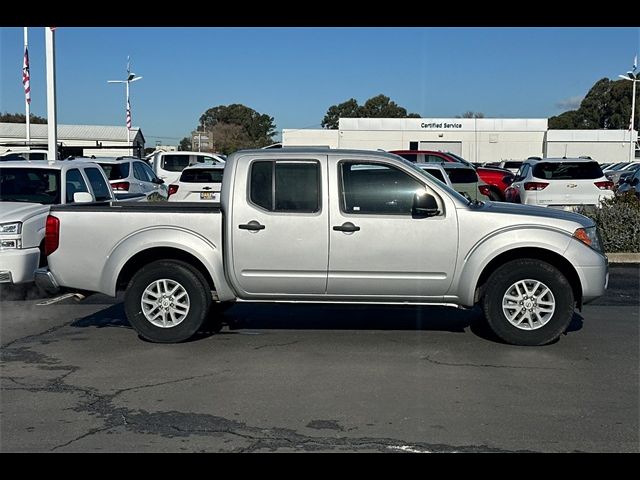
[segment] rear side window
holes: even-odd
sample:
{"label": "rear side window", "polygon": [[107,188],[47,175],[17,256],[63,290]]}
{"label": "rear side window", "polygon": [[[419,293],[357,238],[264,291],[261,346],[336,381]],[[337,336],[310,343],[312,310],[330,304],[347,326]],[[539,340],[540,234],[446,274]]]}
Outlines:
{"label": "rear side window", "polygon": [[111,196],[109,188],[102,175],[100,171],[96,168],[91,167],[85,169],[85,173],[90,183],[92,189],[94,193],[95,199],[97,202],[102,201],[111,200]]}
{"label": "rear side window", "polygon": [[414,163],[418,162],[417,161],[417,154],[409,154],[403,153],[398,155],[405,159]]}
{"label": "rear side window", "polygon": [[559,162],[555,163],[547,162],[541,162],[536,164],[533,168],[533,177],[544,179],[567,180],[587,180],[601,178],[603,174],[598,162],[593,162]]}
{"label": "rear side window", "polygon": [[128,161],[127,163],[114,164],[106,163],[101,163],[99,164],[102,168],[104,170],[105,174],[109,180],[118,180],[126,178],[129,176],[129,165]]}
{"label": "rear side window", "polygon": [[425,159],[424,161],[428,163],[441,163],[446,161],[445,159],[437,155],[425,154]]}
{"label": "rear side window", "polygon": [[162,169],[169,171],[175,172],[179,172],[183,170],[189,165],[190,161],[190,155],[164,155],[162,158]]}
{"label": "rear side window", "polygon": [[29,159],[32,160],[46,160],[46,154],[42,152],[37,152],[33,153],[30,153],[29,155]]}
{"label": "rear side window", "polygon": [[180,182],[191,183],[222,183],[223,169],[185,169],[180,178]]}
{"label": "rear side window", "polygon": [[472,169],[461,168],[463,169],[445,169],[446,172],[450,179],[452,183],[478,183],[477,173]]}
{"label": "rear side window", "polygon": [[252,164],[250,178],[250,196],[251,202],[269,211],[282,212],[296,212],[313,213],[320,210],[320,187],[319,164],[315,162],[265,161],[257,161]]}
{"label": "rear side window", "polygon": [[74,202],[74,193],[79,192],[88,192],[88,189],[83,177],[78,169],[72,169],[67,171],[66,180],[66,203],[70,203]]}
{"label": "rear side window", "polygon": [[436,169],[424,169],[424,171],[428,173],[446,185],[446,181],[441,171]]}

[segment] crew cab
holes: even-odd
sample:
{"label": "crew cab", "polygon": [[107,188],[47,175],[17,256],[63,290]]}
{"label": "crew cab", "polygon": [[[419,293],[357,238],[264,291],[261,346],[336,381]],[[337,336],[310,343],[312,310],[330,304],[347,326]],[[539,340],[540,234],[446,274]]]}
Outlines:
{"label": "crew cab", "polygon": [[33,281],[36,268],[45,264],[44,248],[45,222],[50,206],[77,202],[110,201],[116,200],[101,168],[95,163],[79,161],[70,162],[60,161],[55,162],[20,160],[1,162],[0,167],[0,283],[22,284]]}
{"label": "crew cab", "polygon": [[37,271],[37,284],[52,292],[64,288],[112,295],[124,289],[125,316],[140,336],[154,342],[181,342],[193,336],[207,319],[220,327],[223,309],[234,302],[268,302],[445,305],[464,307],[481,305],[490,327],[506,342],[523,345],[541,345],[556,340],[569,326],[574,310],[604,294],[608,278],[608,266],[593,220],[578,214],[535,207],[493,202],[472,202],[399,156],[377,151],[335,150],[310,148],[242,150],[227,158],[219,203],[112,203],[52,206],[47,222],[45,247],[49,266]]}

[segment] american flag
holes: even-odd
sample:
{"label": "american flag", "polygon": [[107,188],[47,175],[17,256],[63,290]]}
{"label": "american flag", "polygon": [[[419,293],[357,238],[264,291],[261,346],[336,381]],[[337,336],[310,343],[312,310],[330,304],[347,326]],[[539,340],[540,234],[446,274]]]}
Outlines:
{"label": "american flag", "polygon": [[131,129],[132,125],[131,114],[131,110],[129,100],[127,100],[126,120],[126,125],[128,129]]}
{"label": "american flag", "polygon": [[22,80],[24,87],[26,100],[29,105],[31,100],[30,89],[30,81],[29,64],[28,49],[26,46],[25,48],[23,66],[23,76]]}

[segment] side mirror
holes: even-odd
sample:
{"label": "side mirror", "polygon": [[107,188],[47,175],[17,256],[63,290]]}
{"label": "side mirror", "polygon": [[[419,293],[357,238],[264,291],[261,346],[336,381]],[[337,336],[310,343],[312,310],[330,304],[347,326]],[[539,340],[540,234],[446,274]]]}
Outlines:
{"label": "side mirror", "polygon": [[433,196],[425,192],[426,193],[417,193],[414,195],[412,209],[412,218],[423,218],[435,216],[441,212],[438,209],[437,202]]}
{"label": "side mirror", "polygon": [[157,184],[160,185],[161,185],[165,183],[165,181],[163,179],[156,177],[156,179],[152,182]]}
{"label": "side mirror", "polygon": [[94,201],[93,197],[90,193],[86,192],[75,192],[73,196],[73,201],[76,203],[89,203]]}

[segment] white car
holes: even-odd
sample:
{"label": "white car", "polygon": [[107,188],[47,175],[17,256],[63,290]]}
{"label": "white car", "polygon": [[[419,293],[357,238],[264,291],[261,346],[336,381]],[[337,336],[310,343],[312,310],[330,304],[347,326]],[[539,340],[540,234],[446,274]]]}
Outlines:
{"label": "white car", "polygon": [[183,170],[178,181],[168,186],[169,201],[182,202],[207,201],[220,202],[220,197],[221,185],[224,169],[224,164],[207,165],[197,164]]}
{"label": "white car", "polygon": [[167,188],[164,181],[160,179],[156,175],[146,162],[136,157],[97,157],[94,161],[100,165],[104,171],[109,181],[114,192],[119,193],[144,194],[147,198],[153,194],[157,194],[161,198],[165,199],[168,197]]}
{"label": "white car", "polygon": [[115,198],[103,171],[96,163],[81,161],[57,161],[52,163],[37,161],[20,160],[0,162],[0,283],[21,284],[33,281],[36,268],[45,264],[45,258],[43,254],[46,219],[51,205],[98,201],[111,201]]}
{"label": "white car", "polygon": [[47,160],[48,156],[48,150],[32,149],[12,149],[0,154],[0,161],[30,160]]}
{"label": "white car", "polygon": [[186,167],[198,164],[212,165],[225,163],[225,157],[219,154],[200,152],[179,151],[175,152],[169,152],[159,151],[150,160],[151,166],[155,174],[167,184],[175,183],[180,176],[180,174]]}
{"label": "white car", "polygon": [[540,160],[528,160],[524,162],[518,171],[512,184],[505,193],[508,201],[525,204],[543,206],[568,210],[573,210],[579,205],[598,206],[603,199],[614,197],[613,183],[605,177],[598,163],[593,160],[581,158],[545,158]]}

